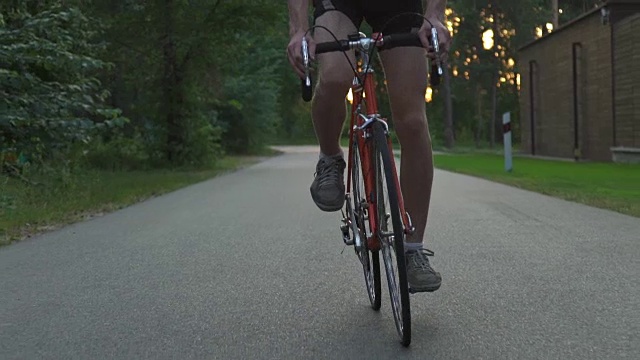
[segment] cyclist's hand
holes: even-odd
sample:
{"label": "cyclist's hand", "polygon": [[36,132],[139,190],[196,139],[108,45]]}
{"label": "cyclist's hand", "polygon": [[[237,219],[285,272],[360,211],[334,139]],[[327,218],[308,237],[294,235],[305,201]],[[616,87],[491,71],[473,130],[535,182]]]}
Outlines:
{"label": "cyclist's hand", "polygon": [[[293,35],[288,45],[288,60],[295,71],[302,80],[304,78],[305,70],[303,58],[302,53],[302,39],[304,36],[304,32],[301,31]],[[309,54],[310,58],[310,62],[315,60],[315,43],[309,35],[306,39],[308,44]]]}
{"label": "cyclist's hand", "polygon": [[[442,62],[446,61],[451,42],[451,36],[449,31],[445,25],[439,20],[435,18],[429,18],[429,20],[436,29],[438,33],[440,52],[440,59]],[[425,21],[419,31],[419,36],[423,45],[427,50],[427,56],[432,59],[436,58],[435,50],[430,41],[431,37],[431,25],[429,22]]]}

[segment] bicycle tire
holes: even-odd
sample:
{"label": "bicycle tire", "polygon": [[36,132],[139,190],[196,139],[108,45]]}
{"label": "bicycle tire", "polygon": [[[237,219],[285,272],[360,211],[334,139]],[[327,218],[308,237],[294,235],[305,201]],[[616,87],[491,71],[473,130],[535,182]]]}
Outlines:
{"label": "bicycle tire", "polygon": [[357,255],[362,265],[366,289],[372,307],[375,311],[379,311],[381,304],[381,278],[379,250],[373,250],[369,249],[366,237],[366,225],[365,216],[361,204],[363,200],[367,200],[361,196],[366,193],[364,185],[363,168],[360,159],[360,153],[357,138],[354,139],[351,151],[352,157],[351,181],[354,216],[357,228],[360,230],[360,236],[363,242],[364,249],[361,252],[354,248]]}
{"label": "bicycle tire", "polygon": [[[411,318],[410,303],[404,251],[404,230],[398,198],[398,190],[392,168],[393,164],[387,141],[387,132],[382,122],[374,122],[372,128],[374,141],[376,198],[377,216],[377,230],[381,246],[389,290],[395,325],[403,346],[409,346],[411,342]],[[393,231],[388,231],[388,215],[390,215]]]}

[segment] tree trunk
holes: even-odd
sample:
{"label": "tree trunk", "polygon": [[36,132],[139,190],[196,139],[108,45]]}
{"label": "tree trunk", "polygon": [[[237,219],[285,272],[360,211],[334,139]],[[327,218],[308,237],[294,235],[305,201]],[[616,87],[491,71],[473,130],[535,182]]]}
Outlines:
{"label": "tree trunk", "polygon": [[[500,58],[494,56],[493,60],[494,67],[492,77],[492,84],[491,82],[492,92],[491,96],[492,98],[492,105],[491,118],[489,122],[490,140],[490,148],[493,149],[495,145],[496,131],[497,105],[497,85],[499,80],[499,76]],[[492,9],[492,14],[494,20],[492,24],[492,28],[494,36],[494,43],[495,51],[499,53],[498,45],[500,37],[498,34],[498,21],[497,12],[494,3]]]}
{"label": "tree trunk", "polygon": [[482,125],[483,127],[482,120],[482,86],[479,81],[476,86],[476,91],[477,111],[476,115],[477,121],[477,127],[475,137],[475,142],[476,148],[480,148],[480,141],[482,134]]}
{"label": "tree trunk", "polygon": [[444,132],[445,146],[449,149],[453,148],[454,144],[453,118],[452,109],[451,83],[450,72],[448,71],[448,67],[446,67],[443,75],[444,77],[445,106],[445,117]]}
{"label": "tree trunk", "polygon": [[175,27],[174,24],[174,0],[165,0],[164,5],[164,23],[163,46],[164,69],[163,84],[163,96],[167,131],[165,156],[171,163],[177,159],[178,149],[181,142],[180,113],[178,96],[180,92],[180,78],[178,74],[178,63],[176,47],[174,36]]}
{"label": "tree trunk", "polygon": [[558,0],[552,0],[552,11],[553,13],[552,18],[553,30],[556,30],[559,26],[559,7]]}
{"label": "tree trunk", "polygon": [[493,149],[495,145],[496,131],[497,106],[497,85],[499,73],[498,75],[498,69],[496,68],[493,73],[492,80],[492,110],[490,124],[490,147]]}

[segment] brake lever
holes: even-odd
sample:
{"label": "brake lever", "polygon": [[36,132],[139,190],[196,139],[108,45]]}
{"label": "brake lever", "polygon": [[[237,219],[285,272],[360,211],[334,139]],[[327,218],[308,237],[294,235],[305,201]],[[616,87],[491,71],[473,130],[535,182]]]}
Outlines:
{"label": "brake lever", "polygon": [[305,68],[305,79],[302,80],[302,97],[305,102],[309,102],[312,97],[312,81],[310,76],[309,65],[309,53],[307,40],[304,36],[302,39],[302,51],[303,61]]}
{"label": "brake lever", "polygon": [[436,27],[432,27],[431,30],[431,39],[436,55],[436,61],[438,73],[439,76],[443,75],[443,71],[440,58],[439,56],[440,54],[439,39]]}

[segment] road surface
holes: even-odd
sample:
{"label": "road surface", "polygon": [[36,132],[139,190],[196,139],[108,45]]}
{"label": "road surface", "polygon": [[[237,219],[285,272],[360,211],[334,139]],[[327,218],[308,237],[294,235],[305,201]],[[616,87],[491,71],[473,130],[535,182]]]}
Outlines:
{"label": "road surface", "polygon": [[443,275],[443,286],[436,293],[412,295],[413,341],[409,348],[402,348],[396,335],[385,288],[381,312],[369,309],[362,274],[350,247],[344,251],[338,229],[339,214],[318,211],[308,195],[317,157],[314,148],[287,148],[287,153],[237,171],[145,202],[0,249],[0,359],[639,359],[640,351],[640,219],[580,205],[470,177],[442,171],[436,171],[427,245],[437,253],[432,262]]}

